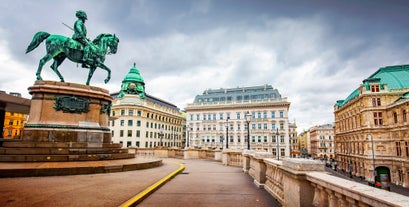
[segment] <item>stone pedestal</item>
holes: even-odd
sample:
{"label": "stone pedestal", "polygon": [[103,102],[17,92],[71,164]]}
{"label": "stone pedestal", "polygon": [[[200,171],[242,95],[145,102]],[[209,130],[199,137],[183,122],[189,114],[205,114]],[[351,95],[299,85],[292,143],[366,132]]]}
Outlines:
{"label": "stone pedestal", "polygon": [[21,139],[17,139],[12,142],[5,143],[0,150],[0,161],[15,162],[82,161],[122,159],[129,158],[134,158],[135,154],[129,153],[127,149],[122,149],[119,143],[111,143],[111,133],[108,127],[108,119],[112,99],[107,90],[101,88],[90,86],[72,83],[49,81],[36,81],[34,85],[29,88],[29,92],[32,96],[29,118],[22,132]]}
{"label": "stone pedestal", "polygon": [[22,135],[22,140],[26,141],[43,142],[86,142],[96,147],[111,142],[111,134],[108,125],[108,115],[112,99],[107,90],[101,88],[90,86],[72,83],[49,81],[36,81],[34,86],[29,87],[29,92],[32,96],[29,119],[25,125]]}

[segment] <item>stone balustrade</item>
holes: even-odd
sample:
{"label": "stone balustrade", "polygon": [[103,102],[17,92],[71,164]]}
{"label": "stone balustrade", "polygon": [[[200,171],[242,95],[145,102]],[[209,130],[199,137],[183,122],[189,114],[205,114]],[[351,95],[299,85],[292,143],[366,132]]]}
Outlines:
{"label": "stone balustrade", "polygon": [[376,188],[333,176],[325,172],[325,165],[319,161],[313,160],[289,158],[283,158],[279,160],[274,159],[272,153],[256,152],[248,150],[241,151],[233,150],[226,150],[220,151],[196,149],[174,149],[168,148],[146,149],[138,148],[134,150],[137,157],[163,157],[185,159],[205,159],[221,161],[225,165],[242,167],[244,172],[249,174],[254,180],[254,183],[260,188],[264,188],[272,196],[284,206],[289,207],[308,207],[312,206],[319,207],[342,207],[351,206],[355,207],[384,206],[392,207],[399,206],[409,206],[409,197]]}

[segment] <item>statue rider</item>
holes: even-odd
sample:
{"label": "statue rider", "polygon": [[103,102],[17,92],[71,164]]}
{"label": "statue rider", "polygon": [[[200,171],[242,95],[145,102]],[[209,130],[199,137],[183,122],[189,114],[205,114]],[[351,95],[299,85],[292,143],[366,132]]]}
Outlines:
{"label": "statue rider", "polygon": [[90,47],[92,47],[91,42],[87,39],[86,34],[87,36],[87,31],[85,26],[85,22],[87,19],[87,15],[84,11],[80,10],[76,12],[76,16],[78,19],[74,24],[74,33],[72,37],[72,39],[76,40],[84,45],[84,53],[82,59],[83,64],[82,65],[83,68],[89,67],[85,64],[89,61],[93,62],[92,61],[89,56],[90,56]]}

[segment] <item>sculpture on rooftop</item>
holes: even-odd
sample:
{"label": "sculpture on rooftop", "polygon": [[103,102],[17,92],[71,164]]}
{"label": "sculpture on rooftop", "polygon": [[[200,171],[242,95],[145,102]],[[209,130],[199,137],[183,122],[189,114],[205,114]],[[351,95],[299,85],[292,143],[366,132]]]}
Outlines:
{"label": "sculpture on rooftop", "polygon": [[75,22],[73,31],[75,32],[72,38],[59,35],[51,34],[41,31],[35,34],[32,41],[25,51],[27,53],[35,49],[45,40],[47,54],[42,58],[40,60],[36,74],[37,80],[42,80],[41,74],[42,68],[46,62],[54,58],[54,62],[50,66],[63,83],[64,79],[58,70],[58,66],[67,58],[76,63],[81,63],[83,68],[89,68],[88,78],[85,85],[89,85],[90,81],[95,71],[98,67],[107,71],[108,75],[104,82],[107,83],[111,77],[111,71],[108,67],[104,65],[105,57],[108,54],[116,54],[119,40],[115,35],[109,34],[100,34],[91,42],[86,36],[85,20],[87,20],[87,16],[85,12],[80,10],[75,13],[78,18],[79,19]]}

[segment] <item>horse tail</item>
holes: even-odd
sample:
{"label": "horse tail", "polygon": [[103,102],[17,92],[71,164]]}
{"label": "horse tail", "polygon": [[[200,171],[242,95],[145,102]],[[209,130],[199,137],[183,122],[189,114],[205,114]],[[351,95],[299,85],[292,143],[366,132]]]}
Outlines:
{"label": "horse tail", "polygon": [[33,39],[29,45],[26,50],[26,53],[28,53],[30,52],[39,46],[44,40],[50,36],[50,34],[46,32],[40,31],[41,32],[37,32],[34,36]]}

